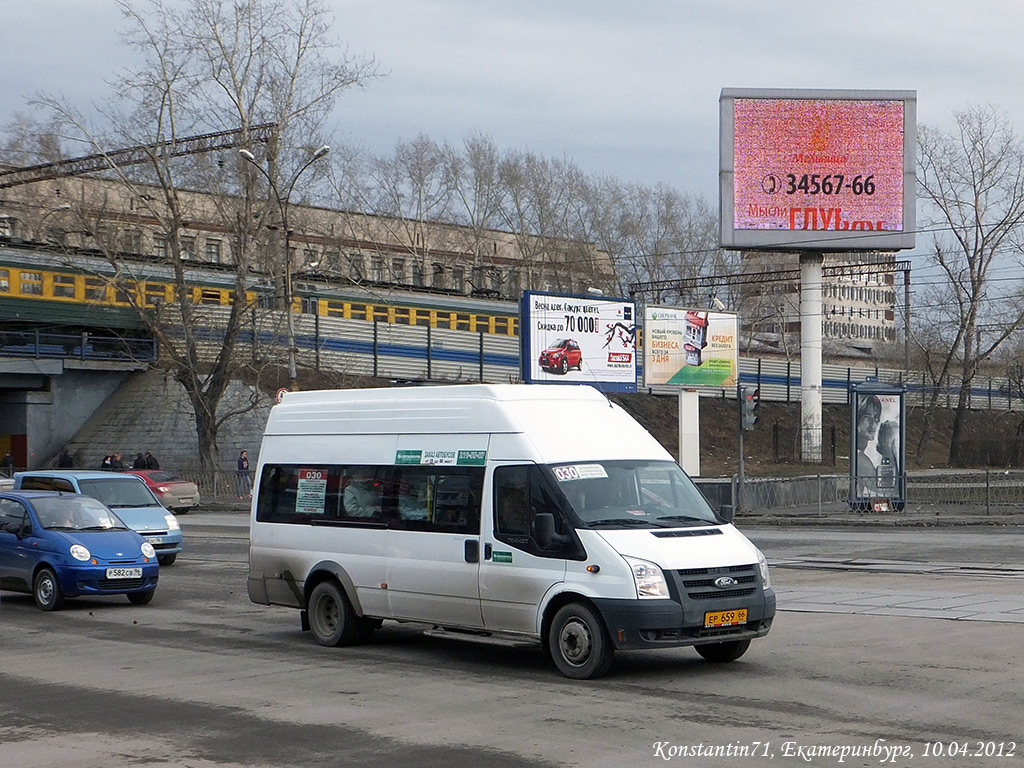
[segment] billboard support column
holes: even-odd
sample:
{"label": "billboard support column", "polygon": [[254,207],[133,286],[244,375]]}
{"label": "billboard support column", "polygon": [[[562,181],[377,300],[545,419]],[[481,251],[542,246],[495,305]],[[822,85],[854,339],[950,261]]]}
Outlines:
{"label": "billboard support column", "polygon": [[679,445],[678,454],[679,463],[683,470],[691,477],[700,477],[699,392],[694,389],[684,389],[679,391],[678,398]]}
{"label": "billboard support column", "polygon": [[822,252],[803,252],[800,256],[801,284],[800,289],[801,365],[801,403],[802,461],[820,463],[822,458],[822,292],[823,256]]}

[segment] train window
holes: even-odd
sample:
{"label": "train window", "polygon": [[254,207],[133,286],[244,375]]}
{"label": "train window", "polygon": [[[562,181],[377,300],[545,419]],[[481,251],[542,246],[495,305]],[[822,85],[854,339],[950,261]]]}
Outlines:
{"label": "train window", "polygon": [[454,319],[452,326],[453,330],[471,330],[471,324],[470,315],[458,313],[453,315]]}
{"label": "train window", "polygon": [[372,319],[372,315],[369,319],[367,313],[369,308],[364,304],[353,303],[348,305],[348,311],[346,315],[352,319],[359,319],[361,320]]}
{"label": "train window", "polygon": [[219,305],[223,303],[222,291],[220,289],[212,288],[205,288],[200,291],[198,301],[200,304]]}
{"label": "train window", "polygon": [[7,293],[10,291],[10,283],[9,270],[5,269],[0,269],[0,292]]}
{"label": "train window", "polygon": [[374,321],[389,322],[389,308],[385,306],[370,306],[370,315]]}
{"label": "train window", "polygon": [[52,290],[55,297],[66,297],[75,298],[75,277],[71,275],[54,274]]}
{"label": "train window", "polygon": [[84,277],[84,295],[86,300],[93,301],[105,301],[107,297],[106,283],[102,278],[92,277]]}
{"label": "train window", "polygon": [[325,315],[332,317],[343,317],[345,312],[345,305],[343,302],[332,300],[325,300]]}
{"label": "train window", "polygon": [[413,325],[430,327],[434,325],[431,319],[433,313],[429,310],[423,309],[415,309],[411,311],[414,316]]}
{"label": "train window", "polygon": [[143,284],[143,300],[146,307],[153,307],[166,301],[166,289],[165,285],[158,283],[150,283],[148,282]]}
{"label": "train window", "polygon": [[273,308],[274,297],[272,293],[267,291],[259,291],[257,294],[257,306],[261,309],[269,309]]}
{"label": "train window", "polygon": [[20,279],[20,293],[24,295],[43,295],[43,278],[41,273],[35,272],[21,272]]}
{"label": "train window", "polygon": [[394,323],[406,325],[412,324],[411,314],[415,311],[407,308],[396,308],[394,311]]}
{"label": "train window", "polygon": [[301,312],[305,314],[319,314],[319,300],[315,297],[301,297]]}
{"label": "train window", "polygon": [[128,283],[116,284],[115,287],[115,301],[121,303],[131,303],[135,292],[136,286],[135,282],[126,282]]}

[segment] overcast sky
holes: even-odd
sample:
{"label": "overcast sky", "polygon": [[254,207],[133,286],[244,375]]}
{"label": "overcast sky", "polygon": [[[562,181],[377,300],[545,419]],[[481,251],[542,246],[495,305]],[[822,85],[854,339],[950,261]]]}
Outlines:
{"label": "overcast sky", "polygon": [[[375,57],[386,77],[341,97],[336,128],[344,140],[380,153],[417,134],[457,143],[476,132],[491,137],[502,150],[526,149],[542,156],[571,159],[586,171],[646,183],[664,182],[683,191],[717,202],[719,95],[723,87],[855,88],[917,90],[919,122],[944,127],[951,124],[952,110],[990,103],[1006,113],[1018,129],[1024,128],[1024,105],[1019,86],[1024,54],[1020,39],[1024,5],[1017,0],[867,0],[849,1],[643,0],[327,0],[335,14],[336,36],[354,52]],[[3,0],[4,64],[0,89],[0,123],[24,105],[25,96],[39,90],[67,95],[84,108],[104,95],[104,82],[127,59],[116,34],[123,21],[111,0]]]}

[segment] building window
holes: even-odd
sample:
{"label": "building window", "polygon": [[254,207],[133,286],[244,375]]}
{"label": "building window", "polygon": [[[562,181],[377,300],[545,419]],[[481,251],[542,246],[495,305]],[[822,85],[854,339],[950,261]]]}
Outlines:
{"label": "building window", "polygon": [[404,282],[405,264],[404,259],[398,258],[394,258],[391,265],[392,278],[394,282]]}
{"label": "building window", "polygon": [[384,262],[382,258],[378,257],[374,257],[371,259],[370,280],[378,282],[384,282]]}
{"label": "building window", "polygon": [[349,271],[349,275],[350,279],[357,282],[362,280],[364,276],[363,267],[363,262],[361,256],[350,256]]}
{"label": "building window", "polygon": [[168,257],[169,252],[168,241],[166,237],[160,236],[154,236],[153,241],[153,255],[158,258],[165,259]]}
{"label": "building window", "polygon": [[222,245],[222,240],[207,238],[205,242],[205,249],[206,261],[212,263],[221,263]]}
{"label": "building window", "polygon": [[424,278],[424,271],[422,263],[417,261],[412,264],[412,284],[416,287],[424,287],[425,283]]}
{"label": "building window", "polygon": [[432,279],[431,283],[432,287],[442,289],[446,288],[446,275],[443,266],[439,263],[435,262],[432,266]]}
{"label": "building window", "polygon": [[195,258],[196,254],[196,238],[191,236],[184,236],[179,238],[180,256],[183,260],[190,260]]}
{"label": "building window", "polygon": [[451,287],[455,290],[461,293],[465,293],[465,272],[464,267],[460,266],[453,267],[451,272],[452,276],[452,282]]}
{"label": "building window", "polygon": [[0,219],[0,236],[7,237],[14,237],[15,221],[12,217],[2,216]]}

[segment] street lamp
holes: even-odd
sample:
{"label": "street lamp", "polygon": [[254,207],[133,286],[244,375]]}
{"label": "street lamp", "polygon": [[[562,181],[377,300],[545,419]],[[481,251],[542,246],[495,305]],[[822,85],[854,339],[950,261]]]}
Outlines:
{"label": "street lamp", "polygon": [[252,152],[244,148],[239,150],[239,154],[259,171],[267,181],[269,189],[279,208],[283,232],[284,288],[286,304],[286,323],[288,347],[288,368],[291,390],[296,388],[297,376],[296,343],[293,310],[293,299],[290,257],[290,233],[288,225],[288,210],[290,203],[290,197],[299,178],[317,160],[328,154],[330,150],[329,145],[322,145],[313,152],[309,158],[294,174],[286,185],[283,195],[274,179],[257,161]]}

